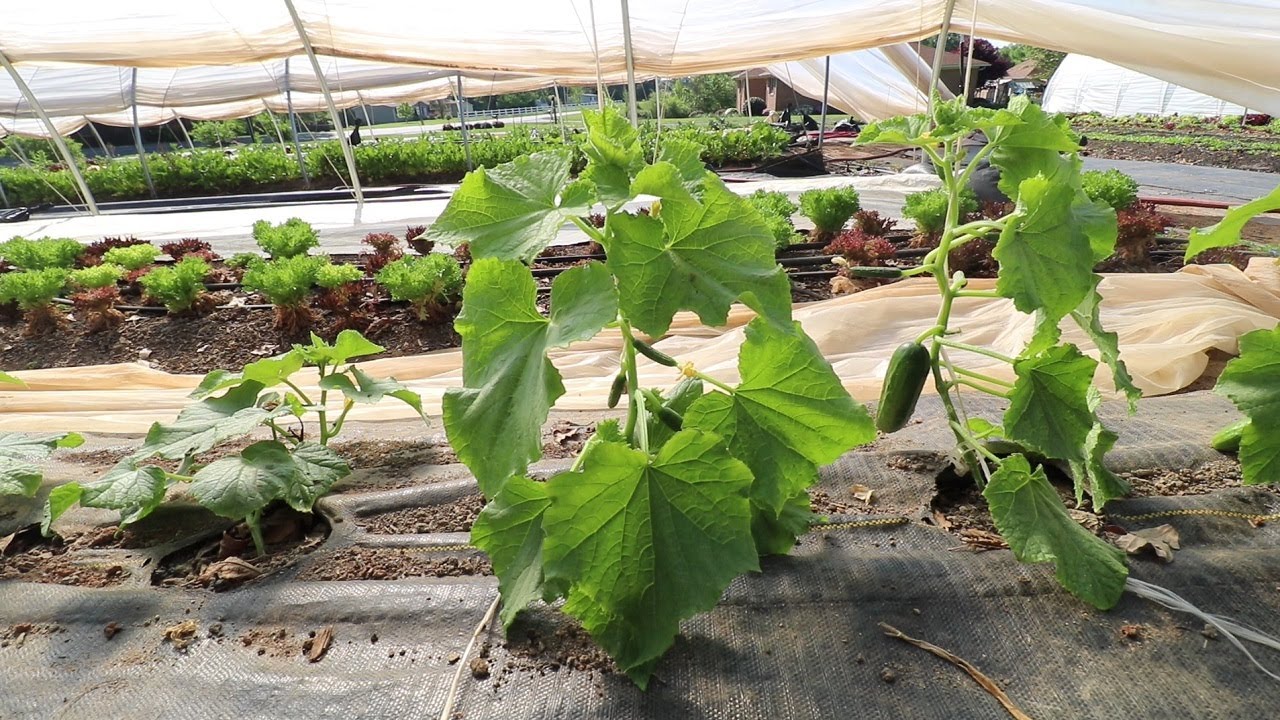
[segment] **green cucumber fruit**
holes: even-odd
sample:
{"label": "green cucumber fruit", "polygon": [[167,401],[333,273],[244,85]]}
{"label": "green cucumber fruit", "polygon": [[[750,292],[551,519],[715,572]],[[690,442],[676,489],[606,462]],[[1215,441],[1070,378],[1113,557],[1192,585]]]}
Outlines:
{"label": "green cucumber fruit", "polygon": [[1250,424],[1250,419],[1244,418],[1222,429],[1211,440],[1212,447],[1217,451],[1230,453],[1239,451],[1243,430]]}
{"label": "green cucumber fruit", "polygon": [[616,407],[627,385],[627,377],[624,369],[618,373],[613,382],[609,393],[607,406],[610,410]]}
{"label": "green cucumber fruit", "polygon": [[931,372],[931,357],[929,352],[922,344],[913,342],[900,345],[891,358],[882,388],[876,418],[876,427],[884,433],[895,432],[905,426],[912,416],[925,383]]}
{"label": "green cucumber fruit", "polygon": [[650,345],[636,338],[633,342],[634,346],[639,353],[659,364],[670,367],[676,367],[678,363],[675,359],[668,355],[657,350]]}

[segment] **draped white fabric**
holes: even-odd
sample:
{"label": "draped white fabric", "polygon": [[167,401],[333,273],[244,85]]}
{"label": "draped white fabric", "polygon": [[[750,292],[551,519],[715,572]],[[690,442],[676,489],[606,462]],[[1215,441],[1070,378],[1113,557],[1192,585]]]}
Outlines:
{"label": "draped white fabric", "polygon": [[1052,77],[1045,91],[1044,106],[1047,111],[1072,113],[1095,112],[1107,116],[1123,116],[1141,114],[1160,116],[1174,115],[1207,117],[1245,114],[1242,106],[1094,58],[1073,54],[1067,56]]}
{"label": "draped white fabric", "polygon": [[[304,47],[283,0],[192,0],[168,4],[139,0],[47,0],[37,3],[7,3],[0,21],[0,49],[24,74],[36,68],[33,92],[62,128],[91,117],[125,112],[131,103],[130,68],[139,67],[139,107],[190,117],[238,116],[282,106],[284,58],[295,57],[287,79],[299,97],[320,90],[306,63],[298,61]],[[325,77],[348,103],[415,100],[448,95],[446,74],[461,71],[473,81],[539,87],[554,81],[594,83],[597,65],[606,79],[619,80],[625,70],[620,3],[615,0],[493,0],[465,3],[424,0],[294,0],[304,32],[325,63]],[[1280,0],[955,0],[952,31],[1086,54],[1260,111],[1280,114],[1280,78],[1274,58],[1280,45]],[[630,4],[636,73],[642,77],[672,77],[837,56],[937,34],[947,11],[947,0],[647,0]],[[915,76],[901,73],[856,77],[842,102],[867,107],[913,97],[888,90]],[[33,127],[30,112],[9,83],[0,84],[0,129]],[[811,76],[815,60],[791,72]]]}
{"label": "draped white fabric", "polygon": [[[931,68],[920,55],[904,43],[891,46],[831,56],[828,102],[831,107],[867,120],[925,112],[928,104],[928,90]],[[803,95],[818,100],[822,98],[826,65],[825,57],[817,59],[770,64],[767,70]],[[954,95],[940,82],[937,90],[948,100]]]}

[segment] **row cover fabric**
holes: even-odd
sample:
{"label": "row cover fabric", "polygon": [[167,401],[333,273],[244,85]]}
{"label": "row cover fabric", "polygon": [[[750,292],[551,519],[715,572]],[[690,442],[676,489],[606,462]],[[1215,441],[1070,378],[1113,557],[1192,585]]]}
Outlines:
{"label": "row cover fabric", "polygon": [[[950,7],[956,32],[1086,54],[1262,111],[1280,114],[1280,80],[1265,56],[1280,44],[1280,0],[955,0],[813,0],[800,4],[778,0],[647,0],[629,7],[634,66],[640,76],[674,77],[834,55],[922,38],[938,33]],[[370,3],[359,0],[295,0],[304,32],[318,54],[452,70],[496,72],[545,77],[594,77],[596,68],[608,77],[626,71],[620,3],[589,0],[494,0],[484,3],[424,3],[398,0]],[[0,30],[0,50],[15,63],[62,62],[158,68],[259,63],[299,55],[304,46],[285,4],[254,0],[201,0],[168,6],[134,0],[108,4],[95,0],[65,0],[51,3],[24,3],[6,10]]]}
{"label": "row cover fabric", "polygon": [[1106,116],[1127,116],[1131,115],[1219,117],[1227,115],[1243,115],[1247,110],[1242,106],[1098,59],[1071,53],[1063,61],[1050,80],[1045,91],[1043,106],[1046,111],[1069,113],[1099,113]]}
{"label": "row cover fabric", "polygon": [[[1103,325],[1118,334],[1122,355],[1136,384],[1149,396],[1170,394],[1188,386],[1204,373],[1210,349],[1235,353],[1240,334],[1275,326],[1280,316],[1280,267],[1273,258],[1255,258],[1245,273],[1229,265],[1192,266],[1173,274],[1119,274],[1106,276],[1101,284]],[[142,433],[153,423],[172,421],[201,377],[169,374],[136,363],[14,372],[28,388],[0,390],[0,430]],[[934,324],[938,301],[935,283],[919,279],[796,307],[794,313],[856,399],[867,402],[876,399],[892,350]],[[734,308],[726,328],[706,328],[686,312],[678,315],[669,335],[655,346],[717,378],[736,383],[738,348],[743,339],[743,327],[754,315],[744,308]],[[554,354],[552,359],[563,375],[567,394],[555,406],[563,410],[603,410],[615,371],[621,336],[608,329],[595,338]],[[1016,356],[1034,332],[1034,318],[1018,313],[1006,299],[963,298],[956,301],[951,319],[959,340]],[[461,385],[461,351],[449,350],[420,356],[373,360],[361,366],[375,377],[393,376],[423,395],[425,411],[438,416],[444,390]],[[397,402],[355,408],[352,421],[385,421],[411,419],[415,412]],[[978,355],[952,355],[954,364],[1006,380],[1013,380],[1011,367]],[[673,369],[641,360],[640,379],[647,386],[667,387],[679,379]],[[1085,335],[1073,326],[1064,328],[1064,339],[1097,354]],[[1110,384],[1107,368],[1099,366],[1097,380],[1103,388]],[[305,389],[315,386],[316,377],[303,373],[299,385]],[[992,289],[994,280],[974,280],[972,289]]]}

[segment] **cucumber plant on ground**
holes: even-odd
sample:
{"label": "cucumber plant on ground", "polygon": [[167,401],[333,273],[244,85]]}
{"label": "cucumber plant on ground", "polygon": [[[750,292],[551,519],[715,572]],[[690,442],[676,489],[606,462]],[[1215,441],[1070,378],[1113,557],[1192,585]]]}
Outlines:
{"label": "cucumber plant on ground", "polygon": [[[377,403],[387,396],[407,403],[422,415],[421,398],[393,379],[374,379],[351,362],[354,358],[380,353],[383,349],[352,330],[346,330],[331,345],[313,334],[308,345],[295,345],[288,353],[247,364],[240,372],[214,371],[205,376],[191,396],[198,401],[183,409],[172,424],[155,423],[148,432],[141,448],[96,480],[63,484],[51,490],[44,520],[45,533],[56,518],[76,504],[88,507],[120,510],[122,526],[140,520],[161,505],[170,486],[182,482],[199,503],[219,515],[246,522],[259,554],[266,552],[258,520],[273,502],[282,501],[300,512],[310,512],[316,500],[350,472],[349,464],[329,445],[340,433],[355,404]],[[201,465],[196,457],[229,441],[241,438],[266,427],[272,439],[257,441],[235,454]],[[295,375],[305,367],[314,368],[318,376],[318,394],[312,396],[299,387]],[[24,447],[65,447],[70,438],[30,439]],[[0,469],[5,465],[4,435],[0,433]],[[339,408],[330,408],[331,395],[343,398]],[[308,435],[308,420],[313,420],[317,435]],[[21,488],[29,495],[36,489],[28,485]]]}
{"label": "cucumber plant on ground", "polygon": [[[1072,321],[1093,341],[1117,388],[1128,396],[1131,410],[1139,395],[1120,359],[1116,334],[1105,331],[1099,323],[1099,278],[1092,267],[1113,252],[1117,233],[1115,212],[1106,202],[1090,199],[1082,184],[1079,140],[1062,117],[1048,116],[1035,105],[1018,98],[1005,110],[973,109],[956,102],[939,103],[932,116],[896,118],[866,126],[858,142],[895,143],[919,148],[933,161],[943,184],[935,199],[946,207],[936,246],[917,267],[901,271],[901,276],[932,276],[940,295],[937,321],[894,355],[883,386],[878,426],[888,432],[903,426],[924,384],[932,378],[958,445],[964,468],[984,490],[995,524],[1020,561],[1055,564],[1058,581],[1071,592],[1101,609],[1113,606],[1124,592],[1128,573],[1123,554],[1077,524],[1067,513],[1036,457],[1061,462],[1071,469],[1078,503],[1089,495],[1095,510],[1128,491],[1123,481],[1106,468],[1102,459],[1118,438],[1096,417],[1102,394],[1092,383],[1099,362],[1061,339],[1060,323]],[[967,297],[1009,298],[1017,310],[1035,317],[1034,335],[1016,357],[955,341],[951,315],[955,299]],[[984,157],[1001,171],[1000,190],[1016,202],[1012,211],[998,218],[965,221],[971,172]],[[951,254],[955,249],[996,236],[993,255],[1000,265],[995,290],[970,290],[964,273],[951,270]],[[1000,423],[964,416],[961,388],[1001,398],[1009,404]],[[977,356],[1009,364],[1016,379],[1012,382],[965,368],[965,359]],[[960,141],[976,131],[985,133],[990,142],[968,166]],[[997,435],[1023,451],[1002,458],[989,450],[987,441]],[[871,268],[878,278],[885,268]]]}
{"label": "cucumber plant on ground", "polygon": [[[571,152],[544,152],[468,175],[426,237],[454,248],[466,242],[473,257],[456,326],[463,347],[463,387],[447,391],[442,407],[449,440],[490,501],[473,528],[473,541],[491,555],[503,598],[502,619],[509,625],[529,602],[558,600],[642,687],[686,618],[712,608],[734,576],[759,569],[759,555],[787,552],[810,523],[808,488],[817,480],[818,467],[875,437],[866,409],[852,400],[818,349],[791,318],[790,284],[774,258],[775,234],[762,216],[701,164],[698,147],[675,137],[663,144],[649,164],[635,130],[614,110],[585,114],[587,168],[573,181]],[[541,427],[565,386],[547,353],[607,329],[615,328],[622,338],[615,402],[626,398],[625,421],[603,420],[571,468],[541,483],[527,476],[529,465],[541,456]],[[739,353],[739,380],[718,379],[654,350],[643,339],[664,336],[678,311],[692,311],[707,325],[723,325],[735,301],[756,310]],[[566,271],[552,283],[549,314],[539,312],[536,284],[528,263],[571,221],[606,250],[607,263],[592,262]],[[640,387],[638,355],[672,368],[670,389]],[[645,216],[621,208],[641,194],[659,199]],[[598,229],[581,218],[602,205],[605,225]]]}

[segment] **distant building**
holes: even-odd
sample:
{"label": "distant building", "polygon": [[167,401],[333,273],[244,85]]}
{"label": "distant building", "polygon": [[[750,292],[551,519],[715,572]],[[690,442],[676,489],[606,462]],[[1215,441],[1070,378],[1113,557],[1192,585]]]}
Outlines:
{"label": "distant building", "polygon": [[[958,97],[963,93],[965,86],[967,55],[954,51],[944,51],[939,72],[939,78],[943,85]],[[989,63],[975,58],[967,69],[967,74],[971,76],[969,81],[970,95],[968,99],[972,98],[981,84],[977,78],[982,69],[988,67]],[[935,47],[923,46],[917,42],[907,43],[920,54],[927,66],[932,67],[935,51]]]}
{"label": "distant building", "polygon": [[783,79],[774,76],[766,70],[759,68],[740,73],[736,76],[738,88],[736,107],[745,114],[747,101],[754,96],[765,101],[765,114],[784,111],[790,107],[794,113],[807,112],[814,114],[820,113],[822,104],[820,100],[811,98],[798,93]]}

